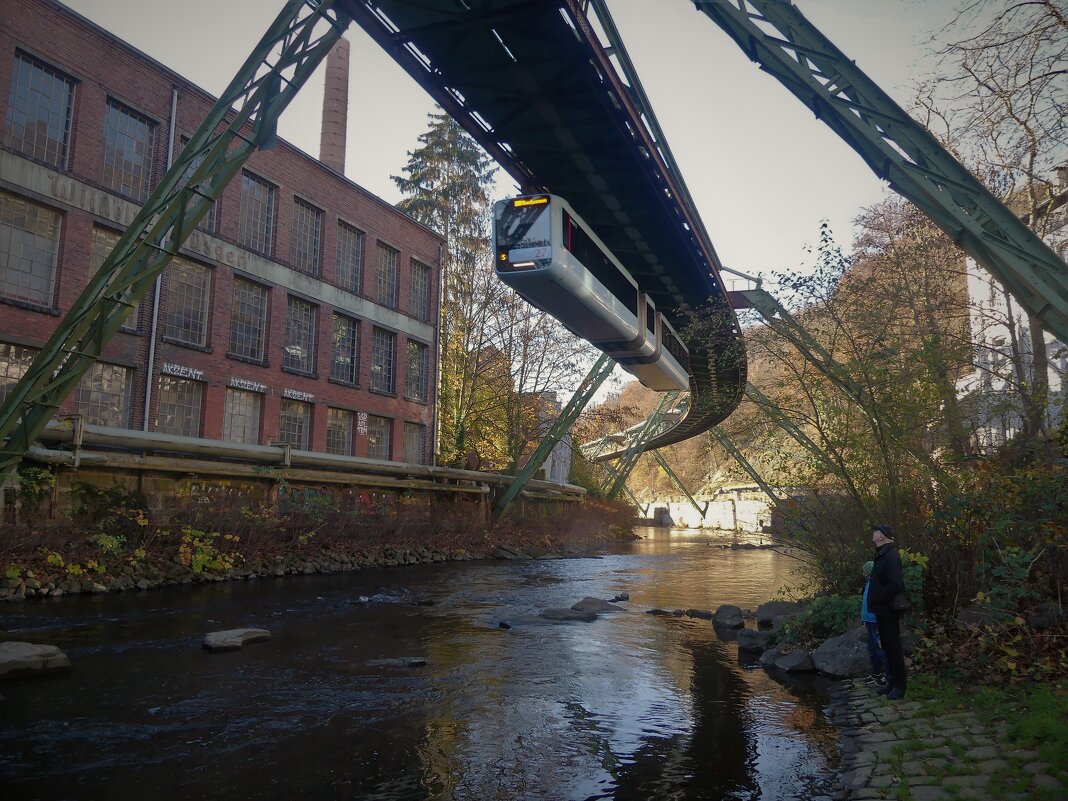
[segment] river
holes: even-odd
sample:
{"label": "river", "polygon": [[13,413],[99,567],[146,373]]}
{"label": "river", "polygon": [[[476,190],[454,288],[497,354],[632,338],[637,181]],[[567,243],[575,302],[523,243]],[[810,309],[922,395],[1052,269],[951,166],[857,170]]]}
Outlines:
{"label": "river", "polygon": [[[553,799],[808,799],[830,791],[838,736],[822,713],[827,697],[816,678],[782,684],[757,667],[740,663],[736,643],[719,640],[709,621],[643,614],[652,607],[714,609],[725,602],[755,608],[790,580],[793,561],[770,550],[725,550],[705,532],[638,529],[643,538],[597,558],[465,562],[181,587],[150,592],[83,596],[0,606],[0,627],[8,638],[54,643],[64,649],[74,665],[68,674],[0,685],[0,783],[14,798],[92,800],[131,795],[153,799]],[[593,623],[550,623],[529,619],[548,606],[568,606],[586,596],[609,598],[626,591],[625,612],[603,616]],[[212,654],[200,648],[205,632],[247,626],[268,628],[274,637],[236,652]],[[419,668],[380,662],[405,657],[426,658]]]}

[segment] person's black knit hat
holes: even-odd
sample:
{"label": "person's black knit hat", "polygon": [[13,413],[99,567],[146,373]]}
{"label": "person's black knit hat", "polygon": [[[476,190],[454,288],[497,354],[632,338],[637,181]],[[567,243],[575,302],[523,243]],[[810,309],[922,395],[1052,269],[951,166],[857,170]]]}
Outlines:
{"label": "person's black knit hat", "polygon": [[877,524],[872,526],[872,531],[878,531],[884,535],[888,540],[894,540],[896,535],[893,527],[888,524]]}

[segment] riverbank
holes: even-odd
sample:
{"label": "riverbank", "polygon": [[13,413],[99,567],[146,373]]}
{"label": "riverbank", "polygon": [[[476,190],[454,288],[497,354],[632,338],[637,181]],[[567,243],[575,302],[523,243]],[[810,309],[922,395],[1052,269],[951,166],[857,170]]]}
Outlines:
{"label": "riverbank", "polygon": [[877,799],[905,801],[983,801],[994,798],[1004,801],[1059,801],[1068,795],[1068,738],[1063,721],[1067,710],[1063,685],[1036,685],[1011,691],[992,686],[970,688],[966,693],[948,686],[926,673],[913,678],[906,700],[894,703],[875,693],[874,688],[856,679],[842,681],[833,689],[829,716],[841,728],[843,753],[839,787],[832,798],[842,801],[867,801]]}
{"label": "riverbank", "polygon": [[209,527],[210,513],[197,520],[152,521],[142,509],[123,506],[103,521],[81,528],[66,520],[34,530],[0,533],[5,548],[0,560],[0,601],[53,598],[71,594],[141,591],[170,586],[229,581],[248,581],[277,576],[345,573],[364,569],[484,559],[527,559],[588,553],[632,537],[633,511],[619,504],[587,502],[560,510],[549,510],[522,521],[506,520],[490,527],[481,523],[478,510],[452,506],[449,514],[429,515],[430,509],[393,509],[391,514],[334,525],[332,520],[297,520],[249,514],[234,521],[220,512]]}

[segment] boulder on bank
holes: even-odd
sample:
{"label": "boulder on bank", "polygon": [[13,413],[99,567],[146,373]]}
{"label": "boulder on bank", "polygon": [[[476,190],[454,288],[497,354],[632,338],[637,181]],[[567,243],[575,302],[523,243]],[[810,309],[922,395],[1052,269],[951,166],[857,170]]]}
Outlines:
{"label": "boulder on bank", "polygon": [[602,612],[619,612],[625,610],[607,601],[587,596],[572,606],[571,610],[583,612],[591,612],[595,613]]}
{"label": "boulder on bank", "polygon": [[492,558],[508,560],[527,560],[533,558],[528,554],[511,546],[502,544],[497,546],[492,550],[491,554]]}
{"label": "boulder on bank", "polygon": [[739,629],[744,627],[744,622],[741,609],[733,605],[721,605],[714,614],[713,619],[714,626],[720,626],[727,628]]}
{"label": "boulder on bank", "polygon": [[245,644],[263,641],[271,638],[271,633],[265,629],[253,628],[241,628],[208,633],[203,642],[203,647],[207,650],[214,652],[240,650]]}
{"label": "boulder on bank", "polygon": [[762,666],[769,669],[774,667],[776,660],[780,658],[783,654],[783,648],[780,646],[773,646],[764,651],[761,655],[759,661]]}
{"label": "boulder on bank", "polygon": [[70,670],[70,660],[57,646],[24,642],[0,642],[0,679],[10,679],[31,676],[36,676]]}
{"label": "boulder on bank", "polygon": [[569,621],[592,622],[597,619],[597,614],[592,611],[588,611],[564,608],[547,608],[541,613],[541,617],[551,620],[562,621]]}
{"label": "boulder on bank", "polygon": [[809,672],[815,669],[811,658],[809,654],[803,650],[795,650],[788,653],[783,653],[777,656],[773,663],[775,667],[788,673],[797,672]]}
{"label": "boulder on bank", "polygon": [[784,601],[772,601],[760,605],[756,611],[756,619],[759,628],[767,628],[772,626],[776,618],[787,616],[794,614],[800,609],[800,605],[794,602]]}
{"label": "boulder on bank", "polygon": [[866,633],[864,627],[860,627],[837,637],[829,638],[812,653],[812,662],[818,671],[833,678],[853,678],[868,675],[871,670],[871,662],[866,643]]}
{"label": "boulder on bank", "polygon": [[740,650],[762,653],[771,646],[773,634],[769,631],[743,629],[738,630],[738,646]]}

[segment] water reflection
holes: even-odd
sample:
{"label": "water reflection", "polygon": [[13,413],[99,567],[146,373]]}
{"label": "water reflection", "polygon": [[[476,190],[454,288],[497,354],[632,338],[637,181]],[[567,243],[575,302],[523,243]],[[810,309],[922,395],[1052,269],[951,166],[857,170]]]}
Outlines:
{"label": "water reflection", "polygon": [[[714,608],[724,602],[750,607],[770,598],[790,574],[790,560],[771,551],[726,551],[701,532],[649,532],[648,538],[601,558],[515,563],[460,563],[326,577],[303,577],[11,607],[4,624],[12,638],[54,642],[67,650],[75,667],[69,677],[5,685],[0,711],[0,780],[35,797],[90,799],[135,789],[158,798],[563,799],[696,799],[807,798],[826,788],[835,737],[820,713],[823,697],[808,681],[787,689],[760,671],[739,666],[735,643],[720,642],[707,621],[644,615],[647,608]],[[628,591],[628,610],[588,624],[551,624],[534,617],[546,606],[568,606],[584,596],[609,597]],[[272,641],[229,654],[203,654],[198,643],[206,630],[261,624],[275,633]],[[425,668],[367,664],[407,656],[426,656]]]}

